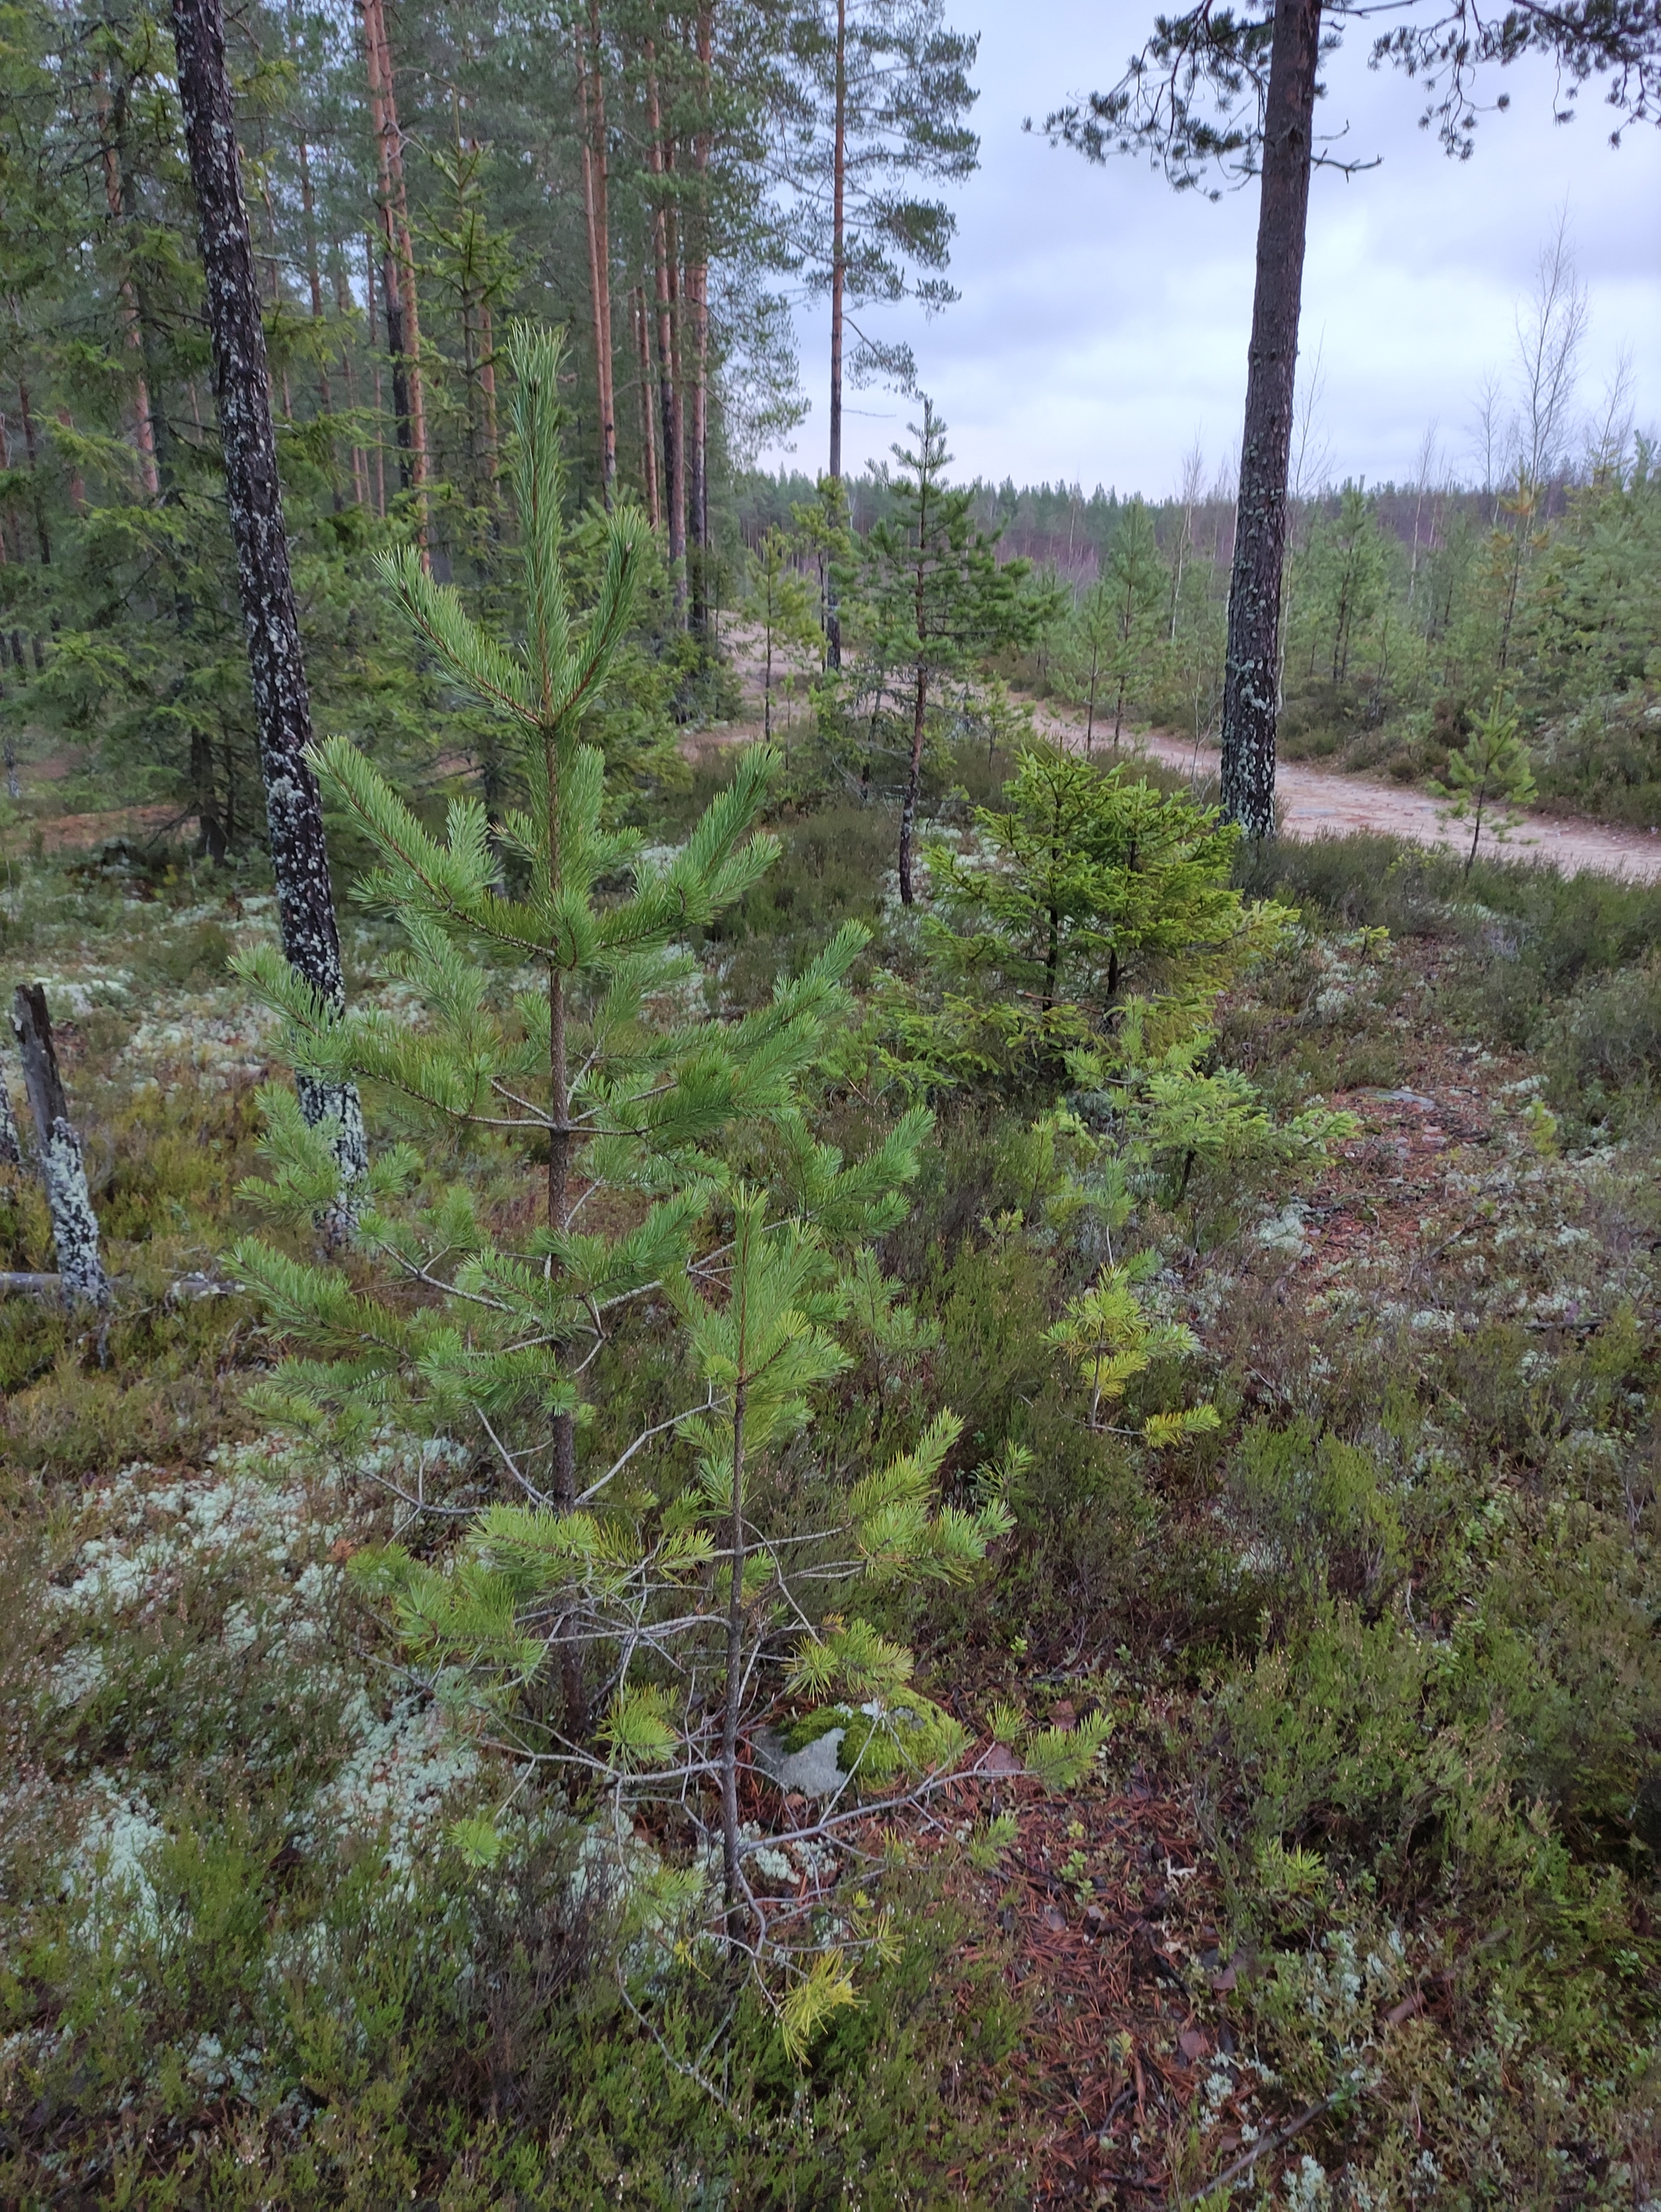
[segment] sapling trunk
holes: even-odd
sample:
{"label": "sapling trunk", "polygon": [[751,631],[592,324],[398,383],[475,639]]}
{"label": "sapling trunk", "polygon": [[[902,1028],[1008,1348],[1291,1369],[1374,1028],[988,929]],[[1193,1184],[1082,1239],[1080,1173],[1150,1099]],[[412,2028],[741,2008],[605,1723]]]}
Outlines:
{"label": "sapling trunk", "polygon": [[[830,380],[829,407],[829,477],[839,486],[842,478],[843,416],[843,363],[844,335],[847,82],[846,67],[847,0],[837,0],[837,30],[835,56],[831,285]],[[825,613],[826,663],[831,670],[840,670],[842,659],[840,611],[833,576],[827,596]]]}
{"label": "sapling trunk", "polygon": [[916,673],[912,740],[907,783],[903,805],[899,845],[899,887],[902,903],[909,908],[915,903],[912,872],[913,834],[919,789],[924,735],[928,680],[926,666],[920,661]]}
{"label": "sapling trunk", "polygon": [[[743,1491],[746,1387],[741,1373],[733,1398],[733,1491],[730,1522],[730,1583],[727,1627],[727,1665],[721,1772],[721,1788],[724,1896],[730,1936],[739,1892],[738,1776],[738,1739],[743,1665],[743,1586],[745,1543]],[[744,1295],[741,1280],[737,1294]]]}

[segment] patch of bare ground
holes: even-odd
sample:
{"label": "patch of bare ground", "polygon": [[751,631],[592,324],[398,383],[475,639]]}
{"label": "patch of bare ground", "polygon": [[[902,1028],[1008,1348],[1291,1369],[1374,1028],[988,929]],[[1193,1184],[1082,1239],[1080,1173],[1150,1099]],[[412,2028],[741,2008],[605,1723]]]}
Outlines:
{"label": "patch of bare ground", "polygon": [[[1277,764],[1276,789],[1283,835],[1302,839],[1366,833],[1388,835],[1433,849],[1469,850],[1470,823],[1450,820],[1432,794],[1303,763],[1282,761]],[[1661,838],[1571,816],[1530,811],[1498,842],[1484,829],[1482,850],[1555,866],[1568,876],[1589,870],[1641,881],[1661,880]],[[1214,748],[1157,731],[1128,734],[1119,757],[1133,759],[1140,753],[1188,774],[1202,789],[1215,792],[1220,757]],[[1084,744],[1084,718],[1050,706],[1035,708],[1035,724],[1042,734],[1072,748]],[[1111,760],[1111,747],[1098,735],[1092,751]]]}

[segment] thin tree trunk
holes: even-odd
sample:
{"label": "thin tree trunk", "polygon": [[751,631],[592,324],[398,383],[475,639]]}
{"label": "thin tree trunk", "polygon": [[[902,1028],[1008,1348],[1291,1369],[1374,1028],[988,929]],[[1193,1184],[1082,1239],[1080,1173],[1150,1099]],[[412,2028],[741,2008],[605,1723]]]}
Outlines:
{"label": "thin tree trunk", "polygon": [[[657,317],[658,359],[669,561],[672,580],[676,615],[684,624],[685,616],[685,481],[675,354],[673,257],[671,219],[660,185],[653,208],[652,226]],[[663,137],[653,41],[648,40],[648,170],[654,179],[666,180],[670,166]]]}
{"label": "thin tree trunk", "polygon": [[[37,445],[27,388],[20,378],[18,386],[21,420],[24,434],[25,449],[31,480],[32,501],[41,566],[52,566],[52,549],[38,465]],[[77,514],[82,512],[84,496],[78,476],[71,472],[71,507]],[[68,425],[67,410],[59,410],[60,421]]]}
{"label": "thin tree trunk", "polygon": [[1229,611],[1222,726],[1221,787],[1224,811],[1251,837],[1273,836],[1281,605],[1296,362],[1320,43],[1321,0],[1280,0],[1275,18],[1265,118],[1255,294]]}
{"label": "thin tree trunk", "polygon": [[487,473],[494,484],[499,467],[499,447],[492,310],[488,296],[482,295],[478,302],[480,341],[479,382],[484,410]]}
{"label": "thin tree trunk", "polygon": [[663,528],[656,439],[652,402],[649,323],[644,287],[635,288],[633,307],[638,355],[640,413],[643,481],[651,525],[654,533]]}
{"label": "thin tree trunk", "polygon": [[366,331],[371,368],[373,411],[375,422],[374,467],[375,513],[383,519],[386,513],[385,418],[383,388],[379,356],[374,343],[375,301],[375,239],[366,232]]}
{"label": "thin tree trunk", "polygon": [[[381,0],[362,0],[373,125],[377,139],[386,264],[385,270],[390,347],[393,353],[394,403],[399,405],[399,434],[409,451],[408,486],[417,494],[417,519],[419,548],[423,566],[430,567],[426,492],[429,468],[417,295],[392,60]],[[397,300],[396,344],[392,344],[394,294]]]}
{"label": "thin tree trunk", "polygon": [[[172,0],[179,87],[198,211],[230,521],[248,649],[283,948],[289,963],[332,1014],[344,1011],[344,981],[319,787],[307,756],[312,728],[270,409],[267,361],[225,53],[221,0]],[[350,1188],[367,1170],[367,1148],[356,1088],[325,1083],[301,1071],[295,1083],[302,1112],[313,1126],[332,1119],[342,1192],[332,1228],[343,1234],[350,1219]]]}
{"label": "thin tree trunk", "polygon": [[[336,308],[343,326],[341,358],[348,412],[356,428],[357,410],[355,370],[351,356],[349,318],[354,307],[346,276],[344,249],[336,244],[331,251]],[[367,458],[363,447],[354,435],[350,452],[355,502],[362,508],[368,509],[371,502]],[[373,326],[373,304],[371,293],[369,324]]]}
{"label": "thin tree trunk", "polygon": [[[325,320],[319,259],[317,246],[314,203],[307,140],[303,131],[299,138],[299,160],[305,247],[313,320],[321,325]],[[332,392],[326,358],[319,354],[318,368],[319,410],[326,419],[332,416]],[[333,510],[339,512],[344,503],[337,474],[333,441],[330,439],[329,469]]]}
{"label": "thin tree trunk", "polygon": [[[730,1578],[727,1626],[726,1681],[721,1758],[723,1891],[729,1919],[737,1907],[740,1887],[737,1747],[743,1675],[743,1576],[746,1547],[744,1510],[745,1433],[747,1387],[741,1372],[734,1390],[733,1481],[730,1522]],[[740,1359],[747,1352],[742,1320],[739,1324]]]}
{"label": "thin tree trunk", "polygon": [[[548,965],[550,1113],[547,1208],[548,1228],[559,1234],[569,1228],[572,1146],[564,971],[555,958]],[[552,1469],[551,1488],[556,1504],[563,1512],[575,1510],[577,1497],[575,1413],[560,1410],[551,1419]],[[560,1656],[567,1727],[573,1741],[581,1741],[587,1735],[587,1703],[581,1648],[562,1638]],[[563,878],[560,820],[561,766],[556,738],[549,732],[545,737],[551,890],[557,898]]]}
{"label": "thin tree trunk", "polygon": [[[846,135],[846,53],[847,0],[837,0],[834,100],[830,368],[829,476],[838,485],[843,476],[843,361],[844,331]],[[839,608],[833,574],[827,592],[825,627],[827,666],[834,671],[841,668],[842,646]]]}
{"label": "thin tree trunk", "polygon": [[[149,389],[144,366],[144,346],[137,293],[124,252],[118,286],[125,345],[132,360],[132,395],[134,434],[141,487],[145,497],[153,502],[161,497]],[[107,210],[125,238],[129,228],[118,144],[125,113],[125,89],[113,105],[108,99],[102,68],[94,69],[103,175]]]}
{"label": "thin tree trunk", "polygon": [[709,632],[709,563],[708,483],[709,319],[708,304],[709,210],[708,191],[712,141],[709,122],[713,97],[713,0],[700,0],[695,22],[702,106],[701,128],[694,134],[692,156],[696,187],[690,216],[685,291],[691,329],[683,339],[683,352],[689,339],[691,351],[690,385],[691,422],[687,438],[688,491],[688,535],[693,549],[692,625],[701,638]]}
{"label": "thin tree trunk", "polygon": [[927,669],[921,662],[916,672],[913,727],[908,778],[903,802],[899,844],[898,876],[902,903],[908,908],[915,903],[912,868],[914,828],[919,790],[924,736],[927,694]]}
{"label": "thin tree trunk", "polygon": [[588,0],[587,27],[577,26],[575,37],[580,107],[582,123],[582,173],[600,434],[601,491],[603,502],[608,512],[613,504],[616,471],[616,410],[610,289],[609,170],[605,102],[604,62],[599,0]]}

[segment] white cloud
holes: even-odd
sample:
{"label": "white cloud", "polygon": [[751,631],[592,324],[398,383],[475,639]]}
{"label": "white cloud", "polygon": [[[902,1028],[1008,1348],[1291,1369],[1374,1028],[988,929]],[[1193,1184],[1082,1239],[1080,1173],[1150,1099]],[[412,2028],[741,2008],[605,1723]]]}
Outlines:
{"label": "white cloud", "polygon": [[[1074,92],[1113,82],[1152,16],[1126,5],[1090,9],[1080,0],[985,0],[979,68],[983,169],[958,197],[957,306],[929,323],[909,311],[884,319],[913,341],[922,380],[946,416],[958,472],[1165,491],[1197,434],[1214,469],[1238,449],[1253,264],[1256,187],[1213,204],[1123,158],[1100,170],[1020,131]],[[1380,168],[1348,179],[1328,172],[1315,178],[1305,292],[1305,362],[1322,346],[1322,428],[1337,474],[1407,477],[1431,420],[1456,464],[1468,465],[1471,409],[1483,371],[1509,366],[1517,304],[1564,202],[1592,313],[1585,367],[1588,404],[1625,348],[1633,356],[1640,422],[1661,421],[1661,134],[1642,125],[1609,149],[1610,114],[1589,86],[1573,125],[1554,125],[1552,72],[1533,65],[1505,73],[1511,111],[1482,118],[1472,161],[1452,162],[1417,125],[1419,91],[1398,75],[1366,68],[1366,26],[1359,26],[1329,72],[1329,125],[1348,119],[1346,154],[1383,155]],[[916,409],[896,394],[850,393],[849,463],[885,453]],[[794,442],[800,465],[822,465],[825,337],[816,309],[801,319],[802,360],[814,410]],[[947,11],[964,28],[976,18],[957,0]]]}

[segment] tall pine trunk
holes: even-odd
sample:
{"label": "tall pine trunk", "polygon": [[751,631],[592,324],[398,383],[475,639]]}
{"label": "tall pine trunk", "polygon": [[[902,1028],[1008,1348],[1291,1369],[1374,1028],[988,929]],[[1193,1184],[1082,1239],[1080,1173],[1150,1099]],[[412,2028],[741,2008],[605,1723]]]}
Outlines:
{"label": "tall pine trunk", "polygon": [[664,189],[672,164],[662,130],[654,44],[648,40],[648,169],[659,185],[652,216],[659,374],[669,561],[677,617],[684,622],[686,588],[685,470],[682,441],[675,327],[675,263],[672,223]]}
{"label": "tall pine trunk", "polygon": [[[226,61],[221,0],[172,0],[179,87],[198,213],[228,497],[266,796],[269,839],[284,956],[332,1013],[344,1011],[344,975],[319,787],[307,754],[313,735],[277,470],[265,339]],[[334,1226],[343,1230],[350,1218],[349,1189],[367,1170],[367,1149],[356,1088],[329,1085],[301,1073],[295,1082],[302,1110],[313,1126],[333,1118],[342,1191]]]}
{"label": "tall pine trunk", "polygon": [[637,346],[642,478],[650,522],[654,533],[663,528],[656,439],[652,398],[649,321],[645,288],[636,286],[633,297],[633,313]]}
{"label": "tall pine trunk", "polygon": [[393,354],[394,402],[399,411],[399,437],[408,450],[408,484],[417,495],[418,542],[423,565],[429,565],[426,489],[429,473],[417,285],[392,59],[381,0],[362,0],[373,127],[377,139],[383,227],[386,242],[385,276],[390,349]]}
{"label": "tall pine trunk", "polygon": [[1230,601],[1222,725],[1221,785],[1224,812],[1251,837],[1273,836],[1280,659],[1279,638],[1295,374],[1320,41],[1321,0],[1277,0],[1265,118],[1254,305]]}
{"label": "tall pine trunk", "polygon": [[[843,362],[844,329],[846,139],[847,83],[846,76],[847,0],[837,0],[834,100],[830,368],[829,476],[838,484],[843,476]],[[842,643],[839,611],[833,574],[827,591],[825,623],[827,666],[840,670]]]}
{"label": "tall pine trunk", "polygon": [[703,638],[709,628],[709,564],[708,482],[709,324],[708,301],[709,211],[708,195],[712,142],[710,125],[713,95],[713,0],[701,0],[696,20],[696,38],[703,115],[693,141],[692,159],[696,188],[689,216],[685,292],[690,326],[685,341],[691,346],[690,421],[687,435],[688,536],[692,548],[692,615],[694,629]]}
{"label": "tall pine trunk", "polygon": [[586,30],[579,22],[575,35],[580,106],[583,131],[582,160],[585,211],[600,434],[601,491],[608,512],[613,503],[617,459],[615,390],[610,285],[609,171],[605,100],[604,59],[599,0],[589,0]]}

